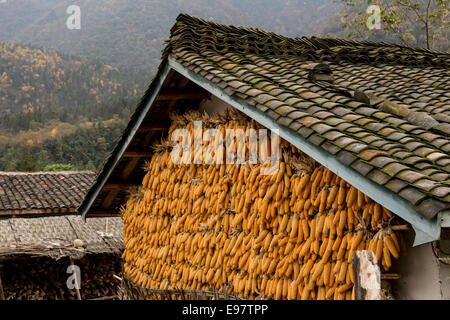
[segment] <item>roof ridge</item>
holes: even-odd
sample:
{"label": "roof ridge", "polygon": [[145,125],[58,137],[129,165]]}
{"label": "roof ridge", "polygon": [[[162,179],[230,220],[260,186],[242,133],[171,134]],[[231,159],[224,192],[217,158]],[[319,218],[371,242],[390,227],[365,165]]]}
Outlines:
{"label": "roof ridge", "polygon": [[217,23],[188,15],[183,13],[178,16],[174,25],[170,30],[171,35],[163,52],[163,60],[171,53],[181,49],[196,52],[206,49],[213,49],[218,52],[237,52],[253,54],[284,56],[304,56],[307,60],[324,61],[335,61],[346,60],[355,63],[391,63],[418,66],[432,66],[450,68],[450,53],[434,51],[422,48],[414,48],[385,42],[362,41],[333,38],[305,37],[307,36],[292,38],[257,28],[239,27]]}
{"label": "roof ridge", "polygon": [[9,171],[0,171],[0,175],[12,176],[21,175],[40,175],[44,174],[49,175],[67,175],[88,174],[95,174],[96,172],[92,170],[81,170],[79,171],[74,170],[70,171],[43,171],[29,172]]}

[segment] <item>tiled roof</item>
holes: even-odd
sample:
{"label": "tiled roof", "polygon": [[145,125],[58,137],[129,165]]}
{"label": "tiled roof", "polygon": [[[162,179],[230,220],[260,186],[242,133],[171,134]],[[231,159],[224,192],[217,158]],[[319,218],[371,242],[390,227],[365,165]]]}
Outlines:
{"label": "tiled roof", "polygon": [[0,172],[0,214],[5,211],[10,212],[17,210],[44,209],[60,209],[65,208],[74,210],[81,202],[95,177],[95,172],[89,171],[79,171],[77,172],[39,172],[33,173],[11,172]]}
{"label": "tiled roof", "polygon": [[289,38],[255,29],[221,25],[180,14],[172,31],[163,58],[171,57],[184,66],[225,91],[228,95],[238,97],[248,104],[260,110],[280,124],[295,131],[310,142],[323,148],[342,162],[378,184],[383,186],[407,200],[419,212],[429,218],[450,206],[450,54],[410,48],[386,43],[361,42],[332,39],[306,38]]}
{"label": "tiled roof", "polygon": [[[0,219],[0,261],[13,255],[49,256],[58,259],[67,256],[77,259],[81,258],[86,254],[113,253],[120,254],[123,249],[123,223],[121,217],[88,218],[85,222],[79,216],[69,215],[62,216],[47,216],[36,218],[16,218]],[[83,241],[84,245],[83,249],[74,247],[74,239],[79,239]]]}

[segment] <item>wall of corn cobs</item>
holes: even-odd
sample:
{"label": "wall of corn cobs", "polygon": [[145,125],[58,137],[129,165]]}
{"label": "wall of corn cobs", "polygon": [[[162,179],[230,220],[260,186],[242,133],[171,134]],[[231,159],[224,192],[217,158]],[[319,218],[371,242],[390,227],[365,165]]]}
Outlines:
{"label": "wall of corn cobs", "polygon": [[[245,299],[354,299],[351,258],[356,250],[370,250],[374,252],[382,270],[389,271],[394,259],[405,253],[405,244],[400,234],[391,229],[397,218],[392,213],[285,141],[281,142],[282,154],[279,170],[274,175],[262,175],[260,170],[268,164],[174,164],[170,158],[171,143],[162,141],[155,148],[155,154],[146,167],[148,173],[143,180],[141,189],[131,193],[123,212],[125,245],[126,249],[123,255],[125,276],[138,286],[149,289],[186,290],[224,290]],[[203,120],[203,131],[210,127],[219,128],[224,135],[225,129],[241,129],[260,128],[256,123],[235,112],[209,117],[192,111],[182,115],[173,115],[168,140],[176,128],[186,128],[192,133],[194,120]],[[247,140],[244,148],[248,151],[249,145]],[[209,146],[204,142],[203,150]]]}

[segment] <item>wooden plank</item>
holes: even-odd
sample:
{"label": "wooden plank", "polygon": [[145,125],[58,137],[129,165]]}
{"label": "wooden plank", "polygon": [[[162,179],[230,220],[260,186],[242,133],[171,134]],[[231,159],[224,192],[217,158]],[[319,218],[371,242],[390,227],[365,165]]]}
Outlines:
{"label": "wooden plank", "polygon": [[152,140],[155,135],[155,132],[153,131],[151,132],[149,132],[143,140],[141,145],[144,147],[148,146]]}
{"label": "wooden plank", "polygon": [[[190,81],[187,77],[181,75],[181,74],[179,75],[183,77],[182,78],[179,82],[177,88],[178,90],[182,90],[187,86]],[[175,105],[177,101],[178,100],[173,100],[169,102],[165,113],[165,117],[168,117],[169,114],[172,109]],[[210,96],[209,92],[208,94],[208,98]]]}
{"label": "wooden plank", "polygon": [[391,227],[391,229],[394,231],[406,231],[411,229],[412,228],[408,225],[396,225]]}

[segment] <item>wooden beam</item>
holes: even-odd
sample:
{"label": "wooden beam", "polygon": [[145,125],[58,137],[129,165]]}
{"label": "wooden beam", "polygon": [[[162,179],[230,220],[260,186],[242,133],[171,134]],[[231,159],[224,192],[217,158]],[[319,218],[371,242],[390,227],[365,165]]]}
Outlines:
{"label": "wooden beam", "polygon": [[165,89],[160,92],[157,97],[157,100],[165,100],[196,99],[204,99],[209,97],[210,93],[205,90],[193,90],[169,89]]}
{"label": "wooden beam", "polygon": [[155,132],[153,131],[154,132],[149,132],[143,140],[141,146],[144,147],[148,146],[154,137],[155,136]]}
{"label": "wooden beam", "polygon": [[1,276],[1,265],[0,267],[0,300],[6,300],[3,288]]}
{"label": "wooden beam", "polygon": [[400,274],[394,273],[382,273],[381,276],[381,280],[396,280],[401,278]]}
{"label": "wooden beam", "polygon": [[116,295],[112,295],[114,296],[106,296],[97,298],[87,299],[93,301],[107,300],[111,300],[118,299],[118,296]]}
{"label": "wooden beam", "polygon": [[123,191],[121,190],[125,191],[132,187],[136,187],[140,186],[138,184],[124,183],[108,183],[104,185],[103,190],[106,191],[116,190]]}
{"label": "wooden beam", "polygon": [[139,131],[162,131],[170,129],[168,124],[160,123],[144,123],[139,127]]}
{"label": "wooden beam", "polygon": [[101,208],[109,208],[111,205],[113,201],[119,192],[119,190],[110,190],[107,195],[103,200],[101,204]]}
{"label": "wooden beam", "polygon": [[120,180],[127,180],[140,160],[140,158],[133,158],[129,160],[126,166],[121,173],[120,178]]}
{"label": "wooden beam", "polygon": [[[81,288],[81,284],[78,283],[78,278],[75,269],[73,269],[72,274],[74,278],[75,282],[75,287],[77,298],[78,300],[82,300],[80,289]],[[70,262],[72,266],[76,266],[75,265],[73,258],[70,258]]]}
{"label": "wooden beam", "polygon": [[16,209],[8,210],[0,210],[0,216],[12,216],[41,215],[47,215],[68,214],[73,214],[77,213],[77,209],[75,208],[47,208],[45,209],[22,209],[14,210]]}
{"label": "wooden beam", "polygon": [[132,151],[128,151],[124,152],[123,157],[126,158],[151,158],[153,155],[153,153],[148,151],[130,150]]}
{"label": "wooden beam", "polygon": [[396,225],[391,227],[393,231],[404,231],[409,230],[411,229],[410,225]]}
{"label": "wooden beam", "polygon": [[87,218],[98,217],[115,217],[120,216],[120,212],[115,210],[109,209],[96,209],[89,211],[87,215]]}
{"label": "wooden beam", "polygon": [[[188,85],[190,81],[187,77],[183,76],[180,74],[182,77],[178,84],[177,89],[178,90],[182,90]],[[177,101],[178,100],[171,100],[168,104],[168,105],[165,112],[165,117],[168,117],[169,114],[172,109],[175,105]],[[210,94],[208,92],[208,98]]]}

